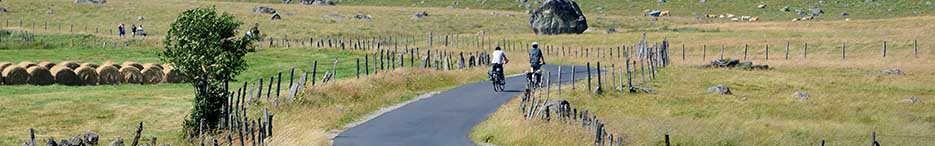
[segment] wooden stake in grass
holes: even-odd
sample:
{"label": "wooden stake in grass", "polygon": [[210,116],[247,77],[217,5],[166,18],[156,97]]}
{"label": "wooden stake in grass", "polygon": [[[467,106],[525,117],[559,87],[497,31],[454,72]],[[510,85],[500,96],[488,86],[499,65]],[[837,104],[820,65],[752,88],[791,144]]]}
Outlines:
{"label": "wooden stake in grass", "polygon": [[846,49],[847,47],[846,42],[842,42],[842,55],[841,53],[842,60],[846,60]]}
{"label": "wooden stake in grass", "polygon": [[746,43],[744,46],[744,55],[743,60],[747,60],[748,45]]}
{"label": "wooden stake in grass", "polygon": [[587,62],[586,68],[587,72],[587,91],[592,91],[591,80],[592,82],[591,73],[590,62]]}
{"label": "wooden stake in grass", "polygon": [[917,40],[913,40],[913,53],[915,57],[918,57],[918,45],[917,41],[918,42]]}
{"label": "wooden stake in grass", "polygon": [[808,48],[808,44],[806,43],[804,43],[803,58],[805,60],[807,60]]}
{"label": "wooden stake in grass", "polygon": [[720,51],[719,55],[719,59],[723,60],[724,59],[723,55],[724,56],[725,47],[723,44],[722,47],[721,46],[719,53]]}
{"label": "wooden stake in grass", "polygon": [[789,53],[790,45],[791,44],[788,40],[786,45],[785,52],[785,58],[787,61],[789,57]]}
{"label": "wooden stake in grass", "polygon": [[765,55],[765,60],[767,60],[768,62],[769,58],[769,44],[765,45],[765,53],[764,51]]}
{"label": "wooden stake in grass", "polygon": [[883,44],[882,53],[882,57],[884,57],[884,59],[887,55],[887,41],[884,41]]}
{"label": "wooden stake in grass", "polygon": [[576,66],[572,66],[572,72],[571,77],[572,83],[572,87],[571,87],[573,91],[576,91],[576,82],[573,81],[577,78],[575,77],[576,75]]}
{"label": "wooden stake in grass", "polygon": [[[703,45],[702,57],[702,61],[703,63],[706,59],[706,45]],[[641,67],[642,69],[642,64]]]}

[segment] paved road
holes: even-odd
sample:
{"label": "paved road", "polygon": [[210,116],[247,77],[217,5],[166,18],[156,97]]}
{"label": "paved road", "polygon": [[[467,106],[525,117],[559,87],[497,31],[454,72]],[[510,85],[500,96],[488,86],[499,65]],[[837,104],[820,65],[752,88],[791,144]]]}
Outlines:
{"label": "paved road", "polygon": [[[371,120],[346,130],[334,138],[333,145],[340,146],[477,146],[468,137],[473,127],[483,121],[500,106],[512,98],[522,94],[521,90],[525,88],[525,76],[520,76],[507,78],[506,92],[493,92],[492,87],[489,81],[483,81],[458,87],[406,105],[383,114]],[[542,69],[553,73],[553,82],[558,80],[558,66],[546,65]],[[571,81],[571,66],[562,66],[563,82]],[[579,66],[575,72],[578,79],[586,78],[586,67]]]}

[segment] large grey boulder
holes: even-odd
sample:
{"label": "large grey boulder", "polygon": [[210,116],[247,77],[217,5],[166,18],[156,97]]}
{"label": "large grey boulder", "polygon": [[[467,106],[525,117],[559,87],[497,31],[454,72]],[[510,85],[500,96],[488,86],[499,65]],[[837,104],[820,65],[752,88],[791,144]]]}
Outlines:
{"label": "large grey boulder", "polygon": [[574,0],[545,0],[540,7],[530,12],[531,16],[529,23],[535,33],[548,35],[563,34],[567,34],[571,33],[578,34],[582,33],[588,29],[587,20],[579,6]]}

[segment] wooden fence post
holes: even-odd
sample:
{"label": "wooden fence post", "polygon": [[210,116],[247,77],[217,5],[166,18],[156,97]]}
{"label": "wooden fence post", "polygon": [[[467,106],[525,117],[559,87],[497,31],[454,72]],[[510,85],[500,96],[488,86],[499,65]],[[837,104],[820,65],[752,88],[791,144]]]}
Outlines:
{"label": "wooden fence post", "polygon": [[768,62],[769,58],[769,44],[766,44],[765,47],[765,60],[767,60]]}
{"label": "wooden fence post", "polygon": [[913,53],[915,57],[918,57],[918,45],[917,40],[913,40]]}
{"label": "wooden fence post", "polygon": [[743,60],[747,60],[748,48],[748,44],[745,44],[744,47],[744,55]]}
{"label": "wooden fence post", "polygon": [[887,41],[884,41],[883,44],[882,52],[882,56],[884,59],[887,55]]}
{"label": "wooden fence post", "polygon": [[587,72],[587,81],[588,79],[587,87],[587,91],[592,91],[591,81],[592,83],[591,73],[590,62],[587,62],[586,68]]}
{"label": "wooden fence post", "polygon": [[317,69],[318,61],[316,60],[315,62],[314,60],[312,72],[311,84],[313,87],[316,83]]}
{"label": "wooden fence post", "polygon": [[803,59],[806,60],[807,60],[808,48],[808,44],[806,43],[804,43],[803,55]]}
{"label": "wooden fence post", "polygon": [[365,53],[364,69],[364,71],[365,75],[369,75],[370,71],[369,70],[369,54],[367,54]]}
{"label": "wooden fence post", "polygon": [[356,78],[358,78],[359,80],[360,76],[360,59],[358,58],[356,58]]}
{"label": "wooden fence post", "polygon": [[719,55],[719,59],[723,60],[724,59],[723,55],[724,56],[725,47],[723,44],[722,47],[721,46],[719,53],[720,51]]}
{"label": "wooden fence post", "polygon": [[790,47],[791,44],[788,40],[786,45],[785,52],[785,59],[788,60]]}
{"label": "wooden fence post", "polygon": [[846,42],[842,42],[842,55],[841,53],[842,60],[846,60],[846,49],[847,47]]}
{"label": "wooden fence post", "polygon": [[703,63],[706,59],[706,45],[703,45],[702,61]]}
{"label": "wooden fence post", "polygon": [[573,81],[576,79],[576,66],[572,66],[572,72],[571,76],[572,84],[571,89],[572,87],[572,91],[576,91],[576,82]]}
{"label": "wooden fence post", "polygon": [[665,140],[665,145],[667,146],[671,146],[670,137],[668,133],[666,133],[664,138]]}

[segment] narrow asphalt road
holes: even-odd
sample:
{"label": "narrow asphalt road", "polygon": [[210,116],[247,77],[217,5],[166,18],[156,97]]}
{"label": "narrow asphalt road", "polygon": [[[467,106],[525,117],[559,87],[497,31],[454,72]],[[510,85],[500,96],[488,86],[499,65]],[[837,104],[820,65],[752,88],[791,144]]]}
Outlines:
{"label": "narrow asphalt road", "polygon": [[[458,87],[406,105],[378,116],[373,119],[342,132],[333,139],[333,145],[338,146],[477,146],[474,142],[470,140],[469,135],[473,127],[483,121],[500,106],[512,98],[522,94],[522,90],[525,89],[525,75],[507,78],[506,92],[493,92],[492,86],[489,81],[483,81]],[[572,72],[572,66],[562,66],[562,83],[571,81],[571,74],[575,73],[576,79],[585,79],[587,74],[586,67],[578,66],[576,71]],[[542,70],[552,72],[553,83],[558,80],[558,66],[546,65]]]}

